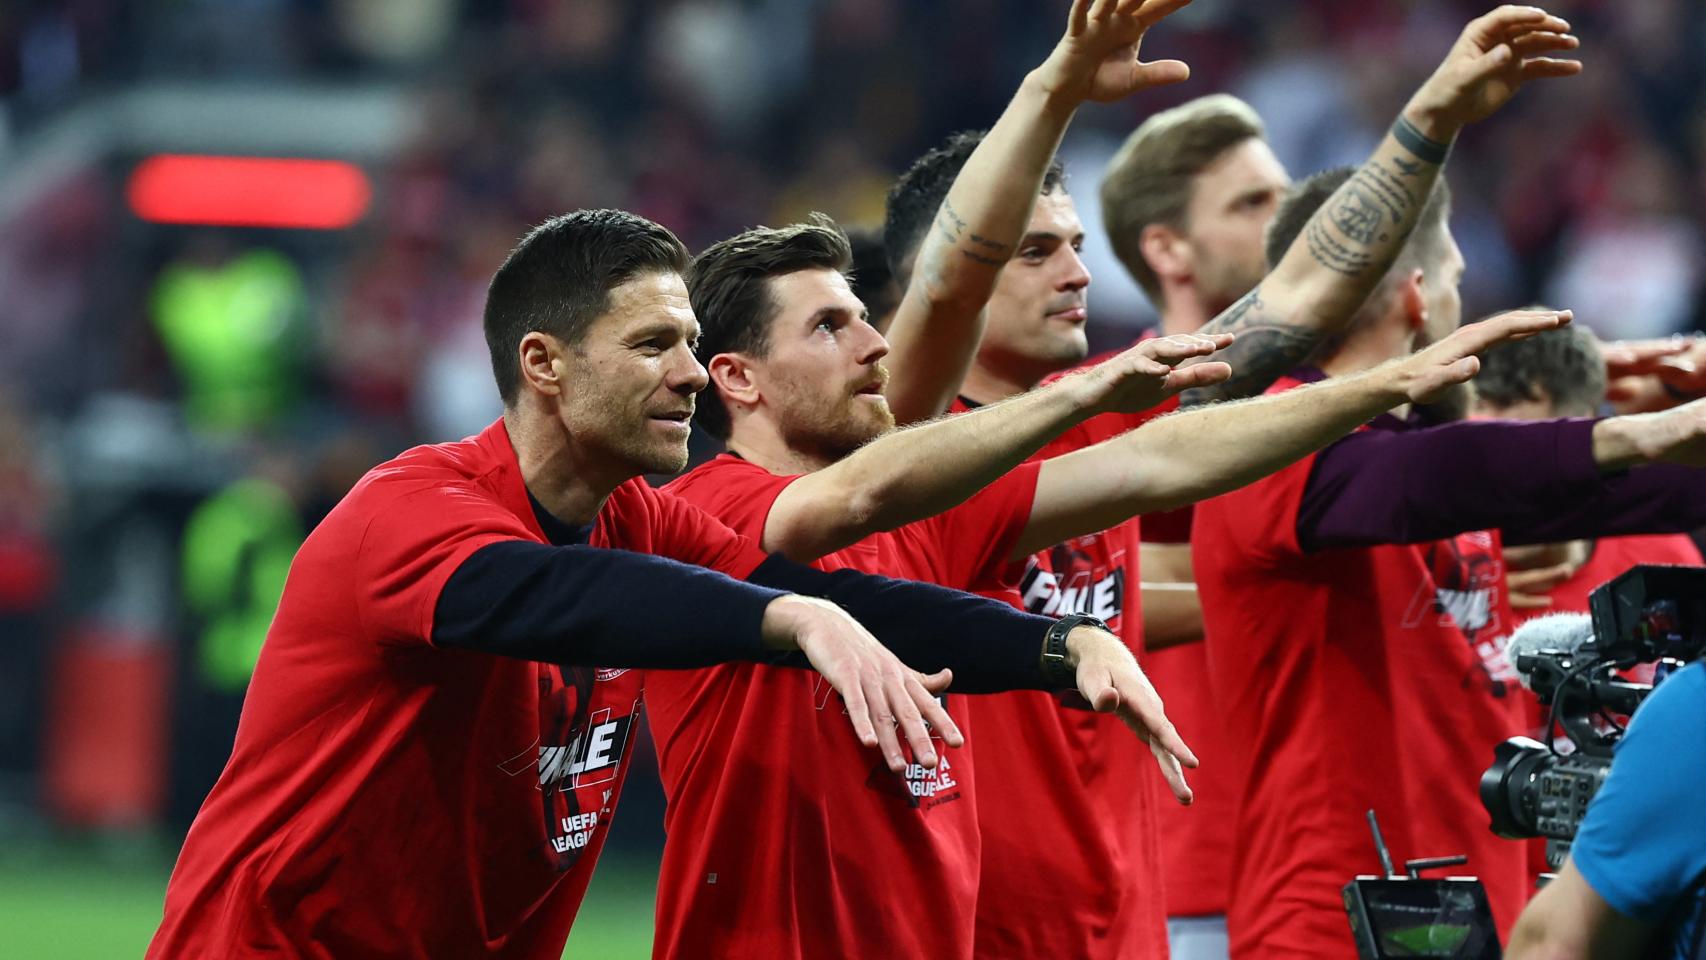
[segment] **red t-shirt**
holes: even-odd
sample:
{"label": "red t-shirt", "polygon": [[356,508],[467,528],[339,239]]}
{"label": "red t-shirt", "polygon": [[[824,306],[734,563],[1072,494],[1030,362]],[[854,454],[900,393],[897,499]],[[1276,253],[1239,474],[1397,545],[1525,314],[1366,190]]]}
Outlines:
{"label": "red t-shirt", "polygon": [[[1017,692],[972,699],[970,713],[979,744],[979,815],[983,837],[983,863],[977,907],[977,956],[982,957],[1048,957],[1103,958],[1167,957],[1166,914],[1154,808],[1165,786],[1146,747],[1114,716],[1062,708],[1055,698],[1043,693]],[[1138,588],[1139,523],[1135,518],[1109,530],[1070,541],[1032,557],[1023,579],[1022,606],[1051,617],[1083,612],[1101,617],[1136,650],[1141,650],[1141,600]],[[1107,414],[1085,422],[1038,452],[1037,461],[1078,450],[1130,430],[1173,404],[1137,415]]]}
{"label": "red t-shirt", "polygon": [[1706,562],[1694,540],[1686,534],[1656,534],[1609,537],[1594,540],[1588,560],[1566,580],[1548,593],[1554,604],[1548,608],[1525,612],[1524,620],[1539,614],[1571,612],[1589,613],[1588,597],[1593,590],[1635,566],[1643,564],[1669,564],[1699,566]]}
{"label": "red t-shirt", "polygon": [[[800,670],[735,664],[702,670],[652,673],[647,694],[668,805],[654,949],[656,957],[816,958],[830,956],[970,958],[980,850],[969,749],[938,747],[941,761],[934,772],[913,765],[903,778],[889,771],[878,750],[859,744],[839,702],[816,675]],[[822,570],[851,569],[967,590],[998,591],[1013,566],[1007,556],[1029,519],[1039,467],[1017,468],[952,511],[863,540],[814,562]],[[776,496],[797,477],[778,476],[739,458],[723,454],[665,487],[758,542]],[[973,738],[963,697],[948,696],[948,710]]]}
{"label": "red t-shirt", "polygon": [[[1315,459],[1311,456],[1247,487],[1197,505],[1193,531],[1194,568],[1204,611],[1211,682],[1225,722],[1227,755],[1245,786],[1237,808],[1228,922],[1232,955],[1304,957],[1355,956],[1339,891],[1355,874],[1380,872],[1364,813],[1374,808],[1395,858],[1469,854],[1467,871],[1483,878],[1501,929],[1508,931],[1529,890],[1522,845],[1493,836],[1478,797],[1478,782],[1496,744],[1524,729],[1524,705],[1503,648],[1512,624],[1497,533],[1479,532],[1432,544],[1302,552],[1296,534],[1297,513]],[[1270,393],[1298,385],[1284,379]]]}
{"label": "red t-shirt", "polygon": [[[188,834],[166,895],[164,920],[149,950],[150,957],[329,956],[559,958],[598,855],[625,776],[644,674],[637,671],[566,668],[430,644],[436,601],[451,573],[478,548],[507,539],[544,542],[501,420],[473,439],[413,449],[369,472],[308,538],[296,557],[248,691],[231,759]],[[681,502],[635,480],[618,487],[595,521],[589,543],[669,556],[744,577],[765,558],[756,545]]]}

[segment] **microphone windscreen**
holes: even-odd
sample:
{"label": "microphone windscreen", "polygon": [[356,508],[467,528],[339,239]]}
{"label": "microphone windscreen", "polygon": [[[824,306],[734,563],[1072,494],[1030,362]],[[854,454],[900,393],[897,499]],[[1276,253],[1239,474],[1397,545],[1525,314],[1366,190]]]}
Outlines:
{"label": "microphone windscreen", "polygon": [[[1574,613],[1557,613],[1534,618],[1521,625],[1512,635],[1506,651],[1509,662],[1514,666],[1520,663],[1519,657],[1544,650],[1574,652],[1593,637],[1592,619],[1588,614]],[[1523,683],[1527,685],[1527,675],[1523,673]]]}

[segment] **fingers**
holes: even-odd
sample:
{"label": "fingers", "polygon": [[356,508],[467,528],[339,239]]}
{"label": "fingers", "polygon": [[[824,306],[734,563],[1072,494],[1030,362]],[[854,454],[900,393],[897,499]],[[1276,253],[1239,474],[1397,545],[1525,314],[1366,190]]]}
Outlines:
{"label": "fingers", "polygon": [[1229,334],[1206,336],[1191,334],[1181,334],[1145,340],[1137,349],[1143,354],[1170,365],[1189,358],[1209,355],[1230,345],[1234,338]]}
{"label": "fingers", "polygon": [[1464,35],[1479,42],[1485,47],[1507,36],[1514,28],[1545,29],[1563,32],[1569,29],[1568,23],[1535,6],[1503,5],[1471,21],[1465,29]]}
{"label": "fingers", "polygon": [[894,711],[888,702],[884,686],[880,682],[872,684],[865,696],[871,705],[873,713],[871,720],[874,726],[877,746],[891,771],[901,773],[905,768],[904,755],[900,748]]}
{"label": "fingers", "polygon": [[1145,87],[1161,86],[1183,82],[1190,78],[1190,68],[1185,62],[1177,60],[1164,60],[1160,61],[1138,63],[1134,72],[1136,82]]}
{"label": "fingers", "polygon": [[[926,769],[933,769],[937,763],[937,757],[930,730],[926,725],[918,704],[907,688],[908,677],[903,676],[892,688],[884,690],[886,697],[895,714],[897,722],[911,749],[914,760]],[[891,767],[899,772],[905,769],[904,757],[897,757],[899,765],[891,761]]]}
{"label": "fingers", "polygon": [[1176,799],[1183,805],[1189,805],[1194,799],[1194,794],[1186,781],[1181,765],[1177,757],[1151,741],[1150,749],[1158,764],[1165,780]]}
{"label": "fingers", "polygon": [[1168,374],[1163,388],[1170,392],[1177,392],[1220,384],[1229,380],[1233,372],[1231,365],[1221,361],[1205,361],[1188,367],[1176,368]]}
{"label": "fingers", "polygon": [[1533,58],[1524,61],[1521,67],[1523,79],[1543,79],[1573,76],[1582,72],[1583,66],[1580,61],[1551,58]]}
{"label": "fingers", "polygon": [[1091,0],[1073,0],[1069,13],[1068,34],[1074,36],[1081,35],[1086,31]]}
{"label": "fingers", "polygon": [[917,681],[907,683],[907,690],[927,724],[937,732],[949,746],[956,747],[964,746],[964,736],[939,699],[930,695]]}
{"label": "fingers", "polygon": [[1518,57],[1531,57],[1552,51],[1575,49],[1580,46],[1580,39],[1572,35],[1541,31],[1521,33],[1508,42]]}
{"label": "fingers", "polygon": [[926,675],[914,671],[914,676],[918,683],[931,695],[938,695],[944,692],[952,683],[953,675],[950,669],[945,668],[935,673]]}
{"label": "fingers", "polygon": [[847,684],[846,689],[840,691],[845,706],[856,735],[865,747],[879,747],[879,737],[871,713],[870,708],[863,691],[858,683]]}

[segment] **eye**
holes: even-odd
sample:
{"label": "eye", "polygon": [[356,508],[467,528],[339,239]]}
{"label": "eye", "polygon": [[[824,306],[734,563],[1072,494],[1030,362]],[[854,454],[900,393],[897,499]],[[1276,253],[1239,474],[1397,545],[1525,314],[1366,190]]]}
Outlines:
{"label": "eye", "polygon": [[635,346],[643,354],[649,356],[654,356],[662,353],[666,348],[661,338],[654,337],[641,342]]}
{"label": "eye", "polygon": [[1040,247],[1034,246],[1022,248],[1018,256],[1022,259],[1033,263],[1040,262],[1047,258],[1047,252]]}
{"label": "eye", "polygon": [[838,321],[835,317],[826,317],[818,322],[814,329],[827,333],[832,334],[837,330],[840,325]]}

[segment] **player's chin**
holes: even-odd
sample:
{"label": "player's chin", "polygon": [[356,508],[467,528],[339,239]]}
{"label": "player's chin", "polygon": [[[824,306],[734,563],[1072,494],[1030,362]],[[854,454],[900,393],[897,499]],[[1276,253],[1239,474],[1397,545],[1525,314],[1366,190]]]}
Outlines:
{"label": "player's chin", "polygon": [[688,441],[684,438],[678,441],[659,441],[646,445],[645,449],[636,452],[643,473],[654,474],[676,474],[682,472],[689,460]]}

